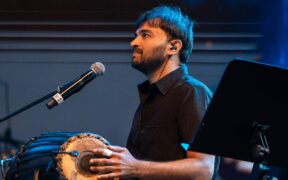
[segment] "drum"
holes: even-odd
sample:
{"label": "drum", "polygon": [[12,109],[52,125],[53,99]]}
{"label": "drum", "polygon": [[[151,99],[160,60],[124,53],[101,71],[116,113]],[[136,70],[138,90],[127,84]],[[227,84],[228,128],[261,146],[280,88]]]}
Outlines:
{"label": "drum", "polygon": [[109,142],[102,137],[98,135],[90,133],[64,132],[49,132],[40,134],[40,136],[32,138],[31,140],[24,145],[20,149],[12,159],[6,174],[6,180],[13,179],[42,179],[67,179],[84,180],[97,179],[96,177],[97,173],[93,173],[89,171],[89,159],[96,156],[90,151],[96,148],[107,148]]}

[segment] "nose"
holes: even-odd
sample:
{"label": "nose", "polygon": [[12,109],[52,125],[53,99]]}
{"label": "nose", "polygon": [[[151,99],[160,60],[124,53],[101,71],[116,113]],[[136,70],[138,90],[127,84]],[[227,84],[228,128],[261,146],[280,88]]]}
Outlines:
{"label": "nose", "polygon": [[130,46],[133,47],[138,47],[139,45],[138,36],[136,37],[130,42]]}

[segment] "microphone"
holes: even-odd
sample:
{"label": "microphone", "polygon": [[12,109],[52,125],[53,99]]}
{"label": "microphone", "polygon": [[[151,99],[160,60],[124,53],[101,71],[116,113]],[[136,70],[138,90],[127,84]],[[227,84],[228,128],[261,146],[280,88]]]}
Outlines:
{"label": "microphone", "polygon": [[98,76],[102,76],[103,75],[105,71],[105,67],[102,63],[98,62],[95,63],[90,66],[90,70],[83,74],[78,78],[60,87],[58,85],[57,92],[50,100],[46,105],[49,110],[59,104],[63,103],[65,99],[66,99],[73,94],[78,92],[88,83],[96,77]]}

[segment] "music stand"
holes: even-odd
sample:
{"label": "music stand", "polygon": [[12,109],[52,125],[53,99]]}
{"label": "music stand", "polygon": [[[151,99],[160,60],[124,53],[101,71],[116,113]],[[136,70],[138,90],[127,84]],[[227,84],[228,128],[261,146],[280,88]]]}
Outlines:
{"label": "music stand", "polygon": [[264,178],[268,172],[265,165],[283,167],[288,167],[288,158],[286,154],[288,150],[286,143],[286,137],[288,114],[288,69],[278,67],[252,61],[239,59],[235,59],[228,64],[222,77],[211,102],[205,114],[202,122],[192,143],[190,144],[189,149],[195,151],[252,162],[259,164],[260,169],[259,178]]}

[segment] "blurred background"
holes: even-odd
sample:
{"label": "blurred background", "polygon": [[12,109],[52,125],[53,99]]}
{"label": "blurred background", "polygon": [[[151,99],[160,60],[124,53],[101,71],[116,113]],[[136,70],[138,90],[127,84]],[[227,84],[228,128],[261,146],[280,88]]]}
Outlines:
{"label": "blurred background", "polygon": [[[62,104],[50,110],[45,106],[48,100],[22,113],[15,116],[0,124],[0,159],[4,159],[14,154],[20,145],[43,132],[52,131],[72,131],[97,133],[113,144],[125,146],[134,113],[139,102],[136,85],[146,79],[142,74],[131,68],[130,64],[131,56],[130,42],[134,36],[134,22],[141,13],[160,4],[178,5],[196,21],[194,32],[194,48],[193,53],[187,64],[191,74],[205,83],[214,91],[227,64],[236,57],[262,62],[288,68],[288,39],[287,35],[288,27],[288,0],[271,1],[267,0],[146,0],[107,0],[103,1],[87,0],[49,0],[44,1],[30,0],[0,1],[0,118],[56,90],[57,86],[62,85],[76,78],[88,70],[93,62],[101,62],[106,66],[106,71],[103,77],[98,77],[78,93],[74,95]],[[220,170],[222,179],[244,179],[251,171],[252,164],[228,159],[224,159]],[[230,175],[239,168],[239,175]]]}

